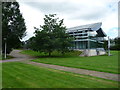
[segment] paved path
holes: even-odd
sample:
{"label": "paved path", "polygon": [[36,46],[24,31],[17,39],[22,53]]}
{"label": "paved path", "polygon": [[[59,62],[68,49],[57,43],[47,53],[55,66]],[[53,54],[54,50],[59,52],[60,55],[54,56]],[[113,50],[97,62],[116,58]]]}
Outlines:
{"label": "paved path", "polygon": [[[44,67],[55,69],[60,70],[71,72],[81,74],[87,75],[94,76],[102,78],[116,81],[120,81],[118,78],[118,74],[114,74],[103,72],[95,71],[82,69],[74,68],[61,66],[55,65],[46,64],[34,62],[28,62],[26,63],[31,64]],[[120,76],[120,75],[119,74],[119,76]]]}
{"label": "paved path", "polygon": [[29,64],[40,66],[54,69],[66,71],[75,73],[87,75],[94,76],[102,78],[116,81],[120,81],[120,79],[117,78],[120,77],[120,73],[119,75],[117,74],[108,73],[95,71],[83,69],[74,68],[61,66],[48,64],[39,63],[30,61],[31,60],[36,58],[33,58],[33,57],[26,55],[18,53],[22,51],[20,50],[13,50],[10,55],[14,57],[15,57],[15,58],[7,60],[3,60],[2,62],[10,62],[19,61]]}
{"label": "paved path", "polygon": [[1,60],[0,63],[3,62],[8,62],[19,61],[30,60],[34,59],[34,58],[28,55],[26,55],[19,53],[23,50],[13,50],[9,55],[14,57],[14,58],[6,60]]}

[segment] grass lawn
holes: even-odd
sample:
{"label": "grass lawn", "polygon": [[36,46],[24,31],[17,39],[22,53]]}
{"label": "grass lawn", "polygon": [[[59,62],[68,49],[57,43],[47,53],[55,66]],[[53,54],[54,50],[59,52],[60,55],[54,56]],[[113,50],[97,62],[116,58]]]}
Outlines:
{"label": "grass lawn", "polygon": [[36,66],[23,63],[17,62],[6,62],[8,63],[3,63],[3,67],[2,71],[3,75],[3,88],[118,88],[118,82],[104,79],[99,78],[90,76],[84,75],[75,74],[58,70],[50,69]]}
{"label": "grass lawn", "polygon": [[[120,72],[118,72],[118,51],[111,51],[112,56],[102,55],[104,56],[97,56],[85,57],[81,57],[77,55],[73,55],[76,54],[78,54],[78,52],[73,54],[72,53],[70,54],[69,52],[69,56],[67,53],[67,56],[63,57],[47,57],[39,58],[31,61],[33,61],[42,63],[51,64],[65,66],[77,68],[80,68],[92,70],[106,72],[113,73],[120,73]],[[41,53],[39,53],[28,50],[29,51],[23,51],[22,53],[26,54],[33,55],[41,56]]]}
{"label": "grass lawn", "polygon": [[2,63],[0,63],[0,89],[2,90]]}

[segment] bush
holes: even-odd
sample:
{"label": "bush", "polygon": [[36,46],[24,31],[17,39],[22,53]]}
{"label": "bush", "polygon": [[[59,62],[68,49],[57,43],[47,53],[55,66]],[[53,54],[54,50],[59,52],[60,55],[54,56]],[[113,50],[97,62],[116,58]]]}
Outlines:
{"label": "bush", "polygon": [[113,50],[120,50],[120,44],[118,44],[116,45],[111,47],[110,49]]}

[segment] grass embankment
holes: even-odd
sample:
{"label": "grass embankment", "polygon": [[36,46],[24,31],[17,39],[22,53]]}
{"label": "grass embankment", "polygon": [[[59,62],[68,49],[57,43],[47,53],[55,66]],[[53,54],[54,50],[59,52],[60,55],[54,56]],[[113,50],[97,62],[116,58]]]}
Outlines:
{"label": "grass embankment", "polygon": [[[49,64],[58,65],[64,66],[77,68],[81,68],[91,70],[106,72],[112,73],[120,73],[120,72],[118,72],[118,51],[111,51],[112,56],[103,55],[101,56],[97,56],[85,57],[81,57],[77,54],[80,52],[72,52],[68,53],[63,57],[47,57],[39,58],[31,61],[37,62]],[[28,51],[24,51],[21,53],[37,56],[42,56],[43,54],[29,50]],[[57,53],[56,54],[57,56]]]}
{"label": "grass embankment", "polygon": [[58,57],[58,58],[61,57],[69,57],[78,56],[83,52],[79,51],[70,51],[64,54],[64,55],[59,52],[55,51],[51,53],[53,54],[50,56],[49,55],[47,52],[45,55],[45,53],[33,51],[31,50],[24,50],[21,52],[20,53],[29,55],[34,56],[40,58],[38,57],[43,58],[49,57],[49,58]]}
{"label": "grass embankment", "polygon": [[57,70],[45,68],[37,66],[35,66],[18,62],[6,62],[8,63],[3,63],[3,88],[118,88],[118,83],[115,81],[107,80],[99,78],[89,76],[85,75],[82,75],[70,73]]}

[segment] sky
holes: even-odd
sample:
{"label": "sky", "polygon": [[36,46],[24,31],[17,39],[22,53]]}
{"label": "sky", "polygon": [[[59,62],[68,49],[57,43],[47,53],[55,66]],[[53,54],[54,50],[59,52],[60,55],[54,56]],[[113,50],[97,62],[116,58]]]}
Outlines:
{"label": "sky", "polygon": [[68,28],[83,25],[100,22],[102,22],[102,28],[105,33],[111,38],[114,38],[118,36],[118,1],[120,0],[33,0],[25,0],[27,1],[21,0],[16,0],[19,2],[20,6],[20,10],[25,20],[26,26],[27,28],[26,33],[27,31],[27,36],[22,39],[23,41],[27,40],[31,37],[34,36],[34,27],[40,28],[39,27],[44,24],[44,20],[43,19],[46,14],[57,14],[57,17],[61,18],[59,19],[64,19],[64,25]]}

